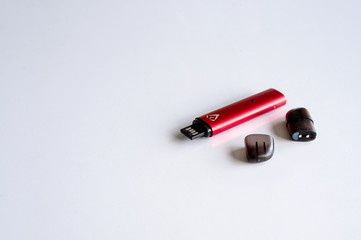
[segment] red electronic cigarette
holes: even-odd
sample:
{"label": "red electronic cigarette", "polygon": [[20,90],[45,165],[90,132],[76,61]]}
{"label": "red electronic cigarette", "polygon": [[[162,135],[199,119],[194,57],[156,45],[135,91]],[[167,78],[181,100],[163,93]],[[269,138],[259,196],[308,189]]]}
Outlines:
{"label": "red electronic cigarette", "polygon": [[195,138],[203,136],[210,137],[246,121],[286,104],[286,99],[284,95],[275,89],[269,89],[234,103],[209,113],[196,118],[191,125],[180,130],[186,136],[192,140]]}

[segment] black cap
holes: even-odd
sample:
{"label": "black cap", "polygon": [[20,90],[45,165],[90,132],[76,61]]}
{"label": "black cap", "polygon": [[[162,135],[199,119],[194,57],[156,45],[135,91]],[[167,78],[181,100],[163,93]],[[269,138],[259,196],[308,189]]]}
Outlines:
{"label": "black cap", "polygon": [[306,108],[297,108],[289,111],[286,115],[286,125],[287,127],[292,140],[297,141],[311,141],[315,139],[317,134],[316,135],[316,131],[314,127],[314,123],[309,112]]}

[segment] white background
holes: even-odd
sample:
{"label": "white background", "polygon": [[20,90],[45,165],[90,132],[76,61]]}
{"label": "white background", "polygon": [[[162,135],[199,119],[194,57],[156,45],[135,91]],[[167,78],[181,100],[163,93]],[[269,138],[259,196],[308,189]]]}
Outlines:
{"label": "white background", "polygon": [[[327,1],[312,0],[294,1],[200,1],[196,0],[182,1],[81,1],[36,1],[1,1],[0,10],[0,240],[108,239],[208,239],[276,239],[361,239],[361,138],[360,88],[361,68],[361,2],[357,0]],[[180,135],[179,129],[189,124],[195,117],[269,88],[274,88],[284,93],[288,100],[287,105],[211,138],[204,138],[191,141]],[[284,117],[288,109],[305,106],[313,117],[318,136],[314,142],[304,143],[290,141],[285,125]],[[275,139],[275,154],[271,160],[258,164],[246,163],[243,138],[250,133],[271,134]]]}

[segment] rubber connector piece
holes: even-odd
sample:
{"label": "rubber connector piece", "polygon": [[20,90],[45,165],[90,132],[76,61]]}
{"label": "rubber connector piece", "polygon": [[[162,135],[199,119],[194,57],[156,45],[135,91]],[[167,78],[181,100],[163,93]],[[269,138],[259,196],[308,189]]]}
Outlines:
{"label": "rubber connector piece", "polygon": [[311,141],[315,139],[317,134],[314,125],[314,123],[308,110],[304,108],[297,108],[289,111],[286,115],[286,125],[287,127],[292,140],[297,141]]}

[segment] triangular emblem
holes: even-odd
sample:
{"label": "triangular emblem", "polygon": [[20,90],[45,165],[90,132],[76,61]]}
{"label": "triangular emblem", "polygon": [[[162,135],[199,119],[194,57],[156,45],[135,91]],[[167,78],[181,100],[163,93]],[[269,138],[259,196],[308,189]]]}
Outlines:
{"label": "triangular emblem", "polygon": [[219,116],[219,114],[212,114],[205,116],[211,121],[215,121]]}

